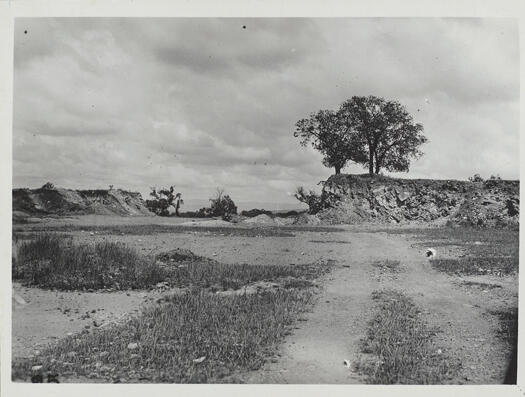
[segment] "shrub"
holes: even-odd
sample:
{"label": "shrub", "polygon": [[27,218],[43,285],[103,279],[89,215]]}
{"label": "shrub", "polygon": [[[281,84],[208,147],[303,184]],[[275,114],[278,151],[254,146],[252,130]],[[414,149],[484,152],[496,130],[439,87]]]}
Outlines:
{"label": "shrub", "polygon": [[472,182],[482,182],[485,180],[478,174],[474,174],[473,176],[468,178],[469,181]]}
{"label": "shrub", "polygon": [[224,194],[224,190],[220,189],[217,189],[216,196],[210,199],[211,205],[209,210],[210,216],[219,216],[226,220],[230,220],[232,216],[237,214],[237,208],[233,201],[229,196]]}

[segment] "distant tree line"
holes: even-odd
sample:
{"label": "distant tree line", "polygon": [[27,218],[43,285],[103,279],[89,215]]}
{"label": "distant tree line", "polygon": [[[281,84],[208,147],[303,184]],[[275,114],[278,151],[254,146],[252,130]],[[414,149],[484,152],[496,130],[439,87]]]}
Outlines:
{"label": "distant tree line", "polygon": [[146,200],[146,207],[155,214],[161,216],[172,216],[170,215],[189,217],[220,217],[225,220],[230,220],[232,216],[237,214],[237,207],[229,195],[225,194],[223,189],[218,188],[214,197],[210,198],[210,207],[205,207],[193,212],[189,211],[184,213],[180,213],[180,206],[184,203],[181,193],[177,193],[174,186],[170,186],[169,188],[159,189],[152,187],[150,193],[151,199]]}

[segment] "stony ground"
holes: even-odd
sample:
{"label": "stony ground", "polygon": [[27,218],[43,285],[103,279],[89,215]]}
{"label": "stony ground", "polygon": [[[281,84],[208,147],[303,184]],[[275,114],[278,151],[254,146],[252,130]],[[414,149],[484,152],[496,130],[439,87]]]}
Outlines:
{"label": "stony ground", "polygon": [[[109,239],[123,242],[147,254],[153,254],[179,247],[190,249],[196,254],[228,263],[273,264],[300,264],[329,259],[335,260],[336,269],[323,280],[324,287],[313,310],[300,320],[282,347],[279,357],[255,372],[241,375],[230,381],[254,383],[363,383],[363,378],[343,365],[344,360],[354,361],[360,358],[359,340],[364,336],[372,305],[371,291],[386,288],[401,290],[414,300],[422,310],[427,321],[441,329],[437,341],[446,353],[461,360],[464,369],[453,382],[472,384],[501,383],[510,353],[508,347],[496,335],[499,325],[498,319],[491,311],[517,307],[517,276],[481,276],[459,277],[436,272],[424,256],[424,250],[402,235],[392,235],[369,228],[344,227],[338,231],[295,230],[287,231],[287,236],[272,236],[270,232],[230,235],[209,227],[181,233],[123,234],[116,235],[78,230],[71,232],[75,239],[82,242]],[[13,288],[28,304],[13,303],[13,357],[25,357],[35,354],[46,344],[88,327],[117,321],[127,313],[132,313],[164,291],[115,292],[111,293],[77,292],[64,293],[23,287],[15,283]],[[119,223],[148,224],[152,219],[86,217],[78,219],[51,220],[47,226],[73,225],[100,226]],[[378,260],[400,260],[398,271],[372,265]],[[499,288],[479,288],[464,281],[481,281],[488,284],[497,284]],[[447,255],[456,255],[452,250]]]}

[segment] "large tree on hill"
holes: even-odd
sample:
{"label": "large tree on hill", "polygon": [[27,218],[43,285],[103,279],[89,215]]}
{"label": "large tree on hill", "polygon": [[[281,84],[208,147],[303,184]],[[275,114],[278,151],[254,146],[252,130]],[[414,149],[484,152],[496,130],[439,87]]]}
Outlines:
{"label": "large tree on hill", "polygon": [[367,166],[370,174],[378,174],[382,168],[391,171],[401,171],[405,172],[409,170],[410,161],[419,157],[423,154],[418,148],[428,140],[423,134],[423,126],[415,122],[406,109],[398,101],[387,100],[373,96],[363,97],[354,96],[342,104],[338,112],[343,124],[351,126],[351,132],[359,142],[359,151],[362,155],[361,159],[352,159],[358,163]]}
{"label": "large tree on hill", "polygon": [[345,124],[338,113],[330,110],[321,110],[316,113],[312,113],[309,118],[304,118],[298,121],[295,126],[294,137],[301,137],[301,145],[306,147],[309,143],[314,148],[323,154],[323,165],[335,168],[335,173],[339,174],[341,170],[347,164],[349,160],[364,160],[360,152],[356,150],[358,146],[354,136],[349,129],[351,127]]}
{"label": "large tree on hill", "polygon": [[355,96],[343,103],[337,111],[324,110],[311,114],[309,118],[302,119],[297,122],[294,136],[302,138],[301,144],[305,146],[309,143],[324,155],[323,164],[329,167],[334,167],[337,175],[350,160],[367,167],[370,174],[378,174],[382,168],[391,171],[408,171],[411,159],[418,158],[422,153],[418,148],[428,139],[424,138],[422,125],[414,122],[412,117],[400,103],[372,96],[364,97]]}

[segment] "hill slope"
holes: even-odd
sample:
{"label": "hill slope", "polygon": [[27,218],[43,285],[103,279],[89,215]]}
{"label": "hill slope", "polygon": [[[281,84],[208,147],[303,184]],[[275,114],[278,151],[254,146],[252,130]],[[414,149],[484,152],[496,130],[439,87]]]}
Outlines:
{"label": "hill slope", "polygon": [[143,199],[140,193],[125,191],[120,189],[102,190],[73,190],[53,187],[51,188],[27,189],[13,189],[12,193],[13,213],[21,215],[73,215],[90,214],[113,215],[153,215],[146,207]]}
{"label": "hill slope", "polygon": [[443,223],[450,221],[455,224],[465,224],[483,226],[517,225],[519,221],[519,181],[489,180],[482,182],[474,182],[450,180],[421,180],[399,179],[377,176],[372,178],[367,175],[341,175],[332,175],[324,184],[322,196],[326,207],[316,215],[325,223],[356,223],[369,222],[380,223],[425,222]]}

